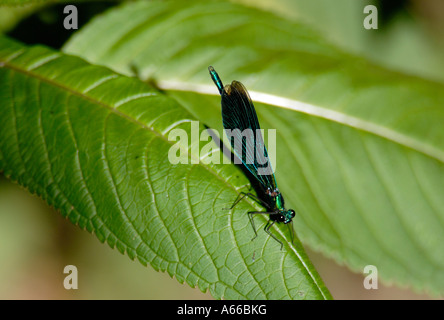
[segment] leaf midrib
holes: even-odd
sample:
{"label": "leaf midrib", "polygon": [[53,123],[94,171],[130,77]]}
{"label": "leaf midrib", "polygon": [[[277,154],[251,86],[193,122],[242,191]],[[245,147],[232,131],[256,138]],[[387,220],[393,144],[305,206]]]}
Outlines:
{"label": "leaf midrib", "polygon": [[[274,95],[259,91],[249,90],[250,95],[255,102],[290,110],[333,122],[358,130],[363,131],[413,150],[438,161],[444,164],[444,151],[434,146],[379,124],[338,111],[311,104],[297,100]],[[163,90],[169,90],[199,93],[209,95],[218,95],[211,85],[191,84],[186,82],[163,80],[157,83],[159,88]]]}

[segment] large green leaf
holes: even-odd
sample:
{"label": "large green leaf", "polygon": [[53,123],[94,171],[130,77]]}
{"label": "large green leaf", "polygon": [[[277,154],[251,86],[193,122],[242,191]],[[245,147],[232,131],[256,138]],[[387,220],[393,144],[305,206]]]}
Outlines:
{"label": "large green leaf", "polygon": [[249,88],[257,106],[260,121],[264,128],[277,128],[277,180],[289,206],[298,210],[295,225],[299,237],[312,247],[361,272],[366,265],[376,265],[383,280],[440,293],[444,293],[444,129],[444,88],[441,84],[387,70],[358,57],[344,53],[325,42],[321,37],[302,25],[267,12],[224,2],[154,1],[124,5],[98,18],[71,39],[64,50],[128,74],[136,73],[140,78],[156,83],[188,108],[195,116],[213,127],[220,128],[219,99],[205,68],[213,64],[225,82],[240,80]]}
{"label": "large green leaf", "polygon": [[[102,241],[135,259],[167,272],[178,280],[211,292],[215,297],[254,299],[321,299],[331,297],[307,258],[298,240],[281,251],[278,243],[263,235],[251,242],[253,234],[246,212],[262,208],[246,199],[231,212],[222,209],[232,203],[243,186],[248,185],[248,180],[235,165],[204,163],[205,154],[200,155],[190,139],[181,147],[183,152],[189,152],[188,160],[201,160],[195,164],[171,164],[168,160],[169,149],[177,143],[168,139],[172,129],[183,129],[190,137],[192,116],[180,105],[137,79],[121,76],[105,68],[91,65],[82,60],[39,46],[28,48],[5,38],[0,38],[0,168],[9,177],[42,197],[73,222],[93,233]],[[274,233],[285,243],[289,235],[277,228]]]}

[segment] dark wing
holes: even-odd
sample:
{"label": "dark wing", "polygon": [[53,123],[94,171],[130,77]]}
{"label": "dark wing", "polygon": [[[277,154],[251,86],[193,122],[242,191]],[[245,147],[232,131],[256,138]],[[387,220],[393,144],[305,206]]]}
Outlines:
{"label": "dark wing", "polygon": [[223,125],[226,130],[231,130],[231,137],[227,134],[230,140],[234,152],[238,158],[240,158],[245,166],[267,190],[269,187],[273,192],[276,188],[276,183],[273,170],[269,161],[268,154],[261,133],[255,131],[260,129],[259,123],[255,109],[250,97],[245,87],[239,81],[233,81],[230,85],[225,87],[221,94],[222,96],[222,111]]}

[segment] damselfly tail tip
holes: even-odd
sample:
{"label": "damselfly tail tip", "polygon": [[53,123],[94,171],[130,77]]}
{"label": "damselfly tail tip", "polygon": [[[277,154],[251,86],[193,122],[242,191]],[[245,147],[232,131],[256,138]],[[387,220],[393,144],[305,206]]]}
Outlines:
{"label": "damselfly tail tip", "polygon": [[217,87],[219,91],[220,94],[222,94],[223,88],[223,84],[217,73],[212,66],[209,66],[208,69],[211,77],[213,81]]}

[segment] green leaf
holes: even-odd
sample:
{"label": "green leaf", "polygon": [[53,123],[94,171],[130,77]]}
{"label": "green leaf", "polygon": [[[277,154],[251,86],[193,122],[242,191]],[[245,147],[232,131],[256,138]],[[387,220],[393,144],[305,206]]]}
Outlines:
{"label": "green leaf", "polygon": [[[237,167],[231,164],[171,164],[168,160],[169,149],[177,143],[168,139],[172,129],[182,129],[191,137],[191,123],[194,119],[181,105],[138,80],[119,75],[105,68],[91,65],[82,60],[39,46],[27,48],[6,38],[0,38],[0,168],[6,175],[40,196],[57,209],[72,222],[93,233],[102,241],[144,264],[150,264],[157,270],[166,271],[177,279],[203,291],[209,290],[215,298],[272,299],[322,299],[330,296],[297,240],[280,251],[279,244],[262,234],[254,241],[250,241],[254,234],[246,212],[262,208],[250,201],[243,201],[231,212],[222,209],[233,202],[243,186],[248,185],[248,180]],[[186,141],[184,152],[189,152],[188,160],[202,160],[192,144],[195,140]],[[276,236],[286,243],[289,235],[276,227]],[[205,128],[200,124],[199,131]]]}
{"label": "green leaf", "polygon": [[276,177],[287,204],[298,211],[294,224],[300,239],[360,273],[366,265],[375,265],[384,281],[443,294],[444,282],[444,155],[444,88],[441,84],[384,69],[361,58],[342,52],[324,41],[319,35],[302,25],[271,13],[225,2],[209,2],[153,1],[124,5],[96,19],[73,37],[65,47],[66,52],[80,55],[92,62],[106,65],[120,72],[132,75],[135,69],[140,78],[157,84],[208,125],[220,128],[219,99],[207,73],[207,65],[213,65],[226,83],[234,79],[243,82],[249,90],[256,105],[262,127],[277,129],[277,160]]}

